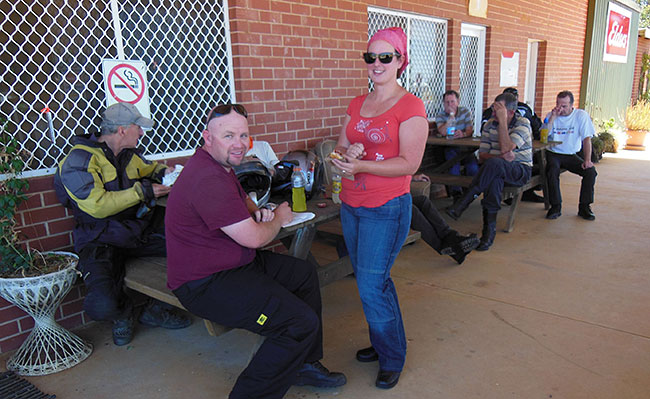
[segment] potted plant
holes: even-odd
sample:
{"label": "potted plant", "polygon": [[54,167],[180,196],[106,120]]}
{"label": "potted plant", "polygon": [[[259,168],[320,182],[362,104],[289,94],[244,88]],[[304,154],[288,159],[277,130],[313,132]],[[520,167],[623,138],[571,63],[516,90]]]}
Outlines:
{"label": "potted plant", "polygon": [[607,120],[595,119],[594,124],[596,132],[592,139],[592,162],[596,163],[603,158],[603,153],[608,152],[617,153],[619,148],[619,143],[624,141],[624,138],[614,118]]}
{"label": "potted plant", "polygon": [[627,107],[624,119],[625,126],[627,130],[627,139],[624,149],[633,150],[645,150],[644,143],[647,131],[650,131],[650,102],[643,100],[639,100],[634,104]]}
{"label": "potted plant", "polygon": [[21,246],[16,218],[19,205],[26,199],[27,182],[20,177],[25,165],[23,154],[16,140],[7,131],[7,120],[0,117],[0,295],[35,318],[35,325],[31,333],[14,355],[7,362],[7,368],[23,375],[45,375],[68,368],[87,358],[92,351],[92,347],[57,324],[53,317],[63,298],[68,293],[77,277],[76,266],[78,258],[75,254],[63,252],[41,253]]}

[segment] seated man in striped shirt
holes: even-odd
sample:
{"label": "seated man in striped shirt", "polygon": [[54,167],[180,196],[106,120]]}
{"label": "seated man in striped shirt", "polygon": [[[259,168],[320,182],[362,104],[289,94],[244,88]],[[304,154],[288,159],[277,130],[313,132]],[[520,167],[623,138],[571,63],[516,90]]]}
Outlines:
{"label": "seated man in striped shirt", "polygon": [[481,204],[483,209],[483,227],[481,240],[477,250],[486,251],[492,244],[496,234],[496,215],[500,208],[502,192],[504,185],[521,186],[527,183],[531,176],[532,164],[532,133],[529,120],[517,114],[517,99],[512,93],[502,93],[496,97],[492,107],[492,116],[483,126],[479,151],[479,159],[482,163],[467,192],[445,212],[456,221],[473,200],[480,194],[484,194]]}

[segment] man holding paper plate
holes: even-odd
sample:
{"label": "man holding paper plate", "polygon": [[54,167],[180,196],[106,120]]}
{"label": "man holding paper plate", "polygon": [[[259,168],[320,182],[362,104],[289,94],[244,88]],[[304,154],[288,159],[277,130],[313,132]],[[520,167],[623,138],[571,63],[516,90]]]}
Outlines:
{"label": "man holding paper plate", "polygon": [[291,385],[308,385],[320,387],[337,387],[347,383],[343,373],[331,372],[319,362],[323,358],[321,304],[318,276],[314,266],[304,260],[268,251],[257,250],[273,240],[282,226],[292,221],[292,211],[285,201],[273,210],[257,208],[243,190],[232,168],[242,162],[249,147],[249,135],[246,109],[240,104],[218,105],[209,112],[202,135],[205,143],[187,162],[168,199],[166,213],[166,227],[168,264],[168,285],[186,309],[198,316],[229,327],[245,329],[267,337],[237,381],[228,398],[282,398]]}

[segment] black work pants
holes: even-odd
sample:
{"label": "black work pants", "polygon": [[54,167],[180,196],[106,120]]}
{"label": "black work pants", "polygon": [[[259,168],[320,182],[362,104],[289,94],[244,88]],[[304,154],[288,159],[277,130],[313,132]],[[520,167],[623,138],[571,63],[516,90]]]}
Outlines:
{"label": "black work pants", "polygon": [[424,196],[415,196],[412,200],[413,204],[412,211],[411,228],[417,231],[421,232],[422,239],[429,245],[439,253],[442,247],[442,239],[450,232],[450,228],[428,197]]}
{"label": "black work pants", "polygon": [[580,191],[579,204],[591,204],[594,200],[594,189],[597,173],[595,167],[591,167],[587,169],[581,168],[584,160],[576,154],[560,154],[547,151],[547,176],[549,195],[549,200],[551,205],[560,205],[562,201],[560,189],[560,173],[563,168],[575,174],[582,176],[581,186]]}
{"label": "black work pants", "polygon": [[79,257],[78,269],[82,274],[86,291],[83,308],[86,313],[94,320],[101,321],[112,321],[129,317],[133,308],[132,302],[124,290],[125,262],[128,257],[166,256],[166,247],[164,235],[154,233],[150,235],[135,248],[124,248],[98,243],[90,243],[80,250]]}
{"label": "black work pants", "polygon": [[474,178],[468,191],[472,192],[477,195],[482,192],[484,194],[481,203],[483,209],[490,213],[497,213],[500,209],[503,188],[505,184],[518,187],[527,183],[531,176],[531,167],[517,162],[510,162],[497,157],[487,159],[480,168],[478,173]]}
{"label": "black work pants", "polygon": [[219,272],[202,279],[188,282],[173,291],[185,308],[195,315],[229,327],[241,328],[267,337],[249,364],[238,378],[229,398],[234,399],[263,398],[267,399],[282,398],[296,379],[298,370],[304,363],[317,361],[322,358],[321,300],[318,276],[314,267],[309,262],[292,257],[267,251],[259,251],[253,262],[244,266]]}

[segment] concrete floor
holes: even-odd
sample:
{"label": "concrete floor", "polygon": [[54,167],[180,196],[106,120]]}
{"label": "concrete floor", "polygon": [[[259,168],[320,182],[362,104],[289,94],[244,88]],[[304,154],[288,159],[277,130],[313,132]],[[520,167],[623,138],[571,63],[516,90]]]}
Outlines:
{"label": "concrete floor", "polygon": [[[354,280],[351,276],[323,288],[325,364],[331,369],[345,372],[349,383],[340,389],[291,388],[286,399],[333,398],[627,398],[650,398],[650,250],[649,245],[650,227],[650,161],[648,153],[625,152],[609,156],[597,165],[598,173],[594,223],[576,217],[579,177],[567,173],[562,176],[564,206],[562,218],[548,222],[541,204],[522,203],[512,234],[498,232],[494,247],[485,253],[472,253],[461,267],[448,257],[438,255],[422,241],[403,249],[392,272],[399,294],[409,346],[406,365],[398,386],[386,392],[373,387],[378,365],[357,363],[353,353],[368,344],[367,331]],[[49,376],[27,378],[37,387],[60,398],[225,398],[258,339],[245,331],[232,331],[215,339],[209,336],[200,321],[185,330],[171,331],[138,326],[137,335],[131,345],[117,348],[112,344],[109,325],[98,323],[75,332],[96,345],[93,355],[77,367]],[[480,207],[477,200],[459,222],[452,222],[451,226],[465,232],[480,231]],[[505,225],[505,217],[500,217],[499,226]]]}

